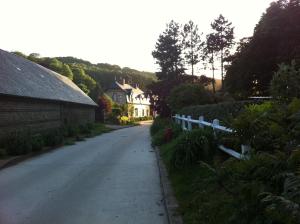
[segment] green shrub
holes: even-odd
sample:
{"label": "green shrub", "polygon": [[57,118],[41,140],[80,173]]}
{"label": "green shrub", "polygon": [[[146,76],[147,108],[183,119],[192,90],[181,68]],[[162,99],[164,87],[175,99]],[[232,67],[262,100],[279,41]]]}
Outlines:
{"label": "green shrub", "polygon": [[174,145],[173,152],[171,158],[171,163],[174,168],[181,168],[190,166],[194,165],[201,160],[206,161],[211,161],[215,153],[216,148],[216,144],[213,133],[212,129],[208,128],[209,129],[195,129],[189,132],[186,131],[179,135],[173,142],[173,147]]}
{"label": "green shrub", "polygon": [[172,120],[170,119],[157,117],[154,121],[152,125],[151,126],[150,131],[151,135],[153,135],[157,133],[159,131],[163,129],[168,126],[171,126],[172,122]]}
{"label": "green shrub", "polygon": [[29,132],[25,131],[21,132],[14,132],[9,135],[4,141],[4,147],[6,148],[8,155],[20,155],[30,153],[32,150],[31,136]]}
{"label": "green shrub", "polygon": [[274,98],[280,101],[285,102],[290,102],[293,98],[297,97],[298,99],[300,96],[300,68],[297,69],[296,62],[292,61],[291,65],[282,64],[279,66],[279,70],[275,73],[271,82],[271,92]]}
{"label": "green shrub", "polygon": [[111,129],[105,126],[104,124],[100,123],[97,123],[93,124],[93,127],[92,132],[90,136],[92,137],[93,136],[99,135],[103,133],[109,132]]}
{"label": "green shrub", "polygon": [[55,146],[62,144],[64,137],[62,130],[58,129],[54,130],[52,130],[46,133],[45,135],[44,142],[45,140],[45,145],[48,146],[52,147]]}
{"label": "green shrub", "polygon": [[259,101],[238,101],[234,102],[226,102],[215,104],[191,106],[183,108],[178,112],[180,115],[193,116],[191,117],[198,120],[199,116],[204,116],[204,120],[207,121],[212,122],[213,119],[218,119],[224,123],[228,123],[229,124],[232,119],[236,117],[239,113],[243,111],[246,105],[249,105],[255,103],[262,103]]}
{"label": "green shrub", "polygon": [[34,152],[41,151],[45,145],[44,138],[41,134],[36,134],[32,136],[31,137],[32,151]]}
{"label": "green shrub", "polygon": [[153,117],[151,116],[147,116],[145,117],[140,117],[134,118],[130,118],[130,120],[134,122],[141,121],[146,121],[153,120]]}
{"label": "green shrub", "polygon": [[121,115],[122,113],[122,109],[120,108],[114,107],[116,108],[112,108],[112,112],[113,116],[115,116],[116,117]]}
{"label": "green shrub", "polygon": [[184,107],[194,105],[199,105],[213,103],[213,96],[211,92],[203,87],[202,85],[196,84],[182,84],[172,89],[172,90],[168,98],[167,99],[168,105],[171,109],[173,113],[178,111]]}
{"label": "green shrub", "polygon": [[156,146],[160,146],[169,142],[174,139],[178,137],[182,131],[181,127],[177,124],[173,123],[169,123],[153,135],[152,140],[152,145]]}
{"label": "green shrub", "polygon": [[233,128],[236,130],[235,135],[238,140],[243,144],[250,144],[257,151],[265,151],[284,150],[291,149],[298,145],[299,143],[298,137],[300,137],[300,117],[296,115],[298,114],[300,109],[300,99],[294,99],[289,105],[279,104],[276,102],[267,102],[260,105],[251,105],[245,108],[245,110],[233,121]]}
{"label": "green shrub", "polygon": [[[214,167],[202,162],[200,167],[194,167],[186,173],[180,184],[187,188],[191,188],[191,192],[189,198],[185,199],[190,201],[185,211],[187,213],[193,212],[193,217],[197,217],[192,223],[206,223],[210,224],[223,223],[240,223],[244,224],[253,223],[277,223],[281,224],[290,223],[294,224],[299,223],[300,212],[299,207],[299,202],[300,178],[294,173],[298,171],[294,165],[295,159],[299,162],[300,155],[299,151],[294,151],[291,156],[281,152],[276,152],[272,154],[262,153],[255,155],[248,160],[237,160],[232,158],[226,161],[222,164]],[[198,172],[198,177],[192,174]],[[190,182],[184,182],[186,178]],[[193,175],[193,179],[189,178]],[[177,173],[172,174],[177,176]]]}
{"label": "green shrub", "polygon": [[119,125],[120,123],[119,117],[121,117],[116,115],[112,113],[108,115],[106,119],[107,124],[108,123],[115,124]]}
{"label": "green shrub", "polygon": [[[219,175],[218,179],[234,193],[234,194],[239,196],[233,200],[234,206],[241,208],[235,211],[231,219],[237,222],[240,220],[245,219],[246,223],[256,223],[260,220],[260,223],[297,223],[295,217],[296,215],[299,219],[300,211],[296,209],[291,209],[296,203],[298,208],[300,203],[299,199],[300,181],[295,179],[288,187],[287,183],[294,175],[295,170],[290,169],[289,160],[290,162],[289,156],[281,152],[276,152],[272,154],[262,153],[253,156],[250,160],[242,161],[231,160],[225,163],[223,167],[217,171]],[[283,210],[285,215],[281,216]],[[281,202],[285,202],[279,206],[278,206]],[[273,215],[277,213],[277,217]],[[290,191],[290,194],[285,193]]]}
{"label": "green shrub", "polygon": [[160,146],[164,144],[165,142],[165,129],[161,129],[152,136],[152,145],[156,146]]}
{"label": "green shrub", "polygon": [[79,126],[79,133],[81,134],[85,134],[86,135],[91,134],[91,129],[92,129],[91,125],[87,124],[82,124],[80,125]]}
{"label": "green shrub", "polygon": [[76,136],[80,133],[80,129],[79,126],[72,125],[68,125],[64,127],[63,132],[64,137],[72,137]]}
{"label": "green shrub", "polygon": [[[7,152],[5,148],[0,148],[0,158],[5,157],[7,155]],[[3,146],[0,146],[3,147]],[[2,145],[2,144],[1,144]]]}

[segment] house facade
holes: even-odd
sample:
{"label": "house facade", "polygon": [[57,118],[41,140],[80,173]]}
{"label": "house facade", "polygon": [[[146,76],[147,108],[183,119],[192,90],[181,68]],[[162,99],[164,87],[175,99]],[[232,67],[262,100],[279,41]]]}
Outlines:
{"label": "house facade", "polygon": [[115,81],[111,87],[106,91],[106,93],[112,100],[118,104],[123,105],[127,105],[128,111],[128,116],[134,118],[151,116],[150,105],[150,98],[147,96],[145,94],[137,85],[133,86],[127,83],[126,83],[124,79],[122,83]]}
{"label": "house facade", "polygon": [[95,110],[98,105],[68,78],[14,54],[4,51],[0,49],[0,139],[13,132],[20,131],[41,132],[59,128],[65,125],[77,125],[95,122]]}

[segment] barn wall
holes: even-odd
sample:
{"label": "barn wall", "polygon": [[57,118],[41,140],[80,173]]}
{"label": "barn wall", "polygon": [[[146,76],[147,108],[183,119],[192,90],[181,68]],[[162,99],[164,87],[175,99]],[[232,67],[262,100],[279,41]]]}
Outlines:
{"label": "barn wall", "polygon": [[95,107],[90,107],[72,104],[63,104],[61,110],[61,116],[63,124],[82,124],[91,123],[95,122]]}
{"label": "barn wall", "polygon": [[68,104],[56,102],[23,98],[0,96],[0,138],[5,136],[9,133],[15,131],[19,131],[29,129],[34,132],[41,132],[46,130],[58,128],[65,124],[78,124],[91,123],[95,121],[95,108],[87,106],[74,104]]}

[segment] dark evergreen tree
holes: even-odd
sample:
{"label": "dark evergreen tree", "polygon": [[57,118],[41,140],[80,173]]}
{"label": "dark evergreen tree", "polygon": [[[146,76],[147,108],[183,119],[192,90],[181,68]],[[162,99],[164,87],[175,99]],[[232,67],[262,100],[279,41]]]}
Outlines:
{"label": "dark evergreen tree", "polygon": [[211,25],[212,28],[214,32],[213,35],[216,41],[217,45],[217,49],[216,49],[220,56],[221,64],[221,71],[222,87],[223,89],[224,81],[224,63],[225,59],[229,56],[230,52],[229,51],[233,44],[234,44],[233,39],[234,41],[234,28],[232,27],[232,23],[225,19],[224,15],[220,15]]}
{"label": "dark evergreen tree", "polygon": [[183,40],[183,50],[185,59],[187,63],[187,64],[191,66],[191,74],[194,75],[194,66],[200,62],[201,50],[203,46],[203,41],[202,43],[200,35],[199,33],[198,26],[193,23],[193,21],[189,21],[188,23],[183,26],[183,30],[182,34]]}
{"label": "dark evergreen tree", "polygon": [[299,24],[300,18],[300,0],[281,0],[272,3],[261,18],[254,31],[253,37],[249,38],[246,42],[240,44],[241,46],[235,54],[232,63],[229,67],[226,76],[226,86],[228,90],[235,95],[244,97],[251,95],[269,95],[270,82],[280,63],[290,64],[294,58],[297,65],[300,61],[300,28]]}
{"label": "dark evergreen tree", "polygon": [[203,53],[203,57],[210,65],[211,63],[212,77],[213,94],[214,93],[216,92],[215,83],[215,62],[216,54],[218,50],[218,46],[217,39],[216,35],[213,33],[206,35],[206,40],[204,49]]}
{"label": "dark evergreen tree", "polygon": [[156,64],[158,64],[160,68],[160,71],[156,73],[159,80],[162,80],[175,78],[183,74],[184,72],[182,54],[182,46],[180,38],[180,29],[179,24],[172,20],[167,26],[165,31],[160,35],[156,44],[155,49],[152,53],[153,56],[156,60]]}

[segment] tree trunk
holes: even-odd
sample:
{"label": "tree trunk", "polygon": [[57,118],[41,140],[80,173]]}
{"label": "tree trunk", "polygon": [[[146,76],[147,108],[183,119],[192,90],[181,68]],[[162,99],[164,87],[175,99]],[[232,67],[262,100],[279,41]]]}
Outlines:
{"label": "tree trunk", "polygon": [[224,81],[223,66],[223,49],[221,49],[221,89],[223,90],[224,85]]}
{"label": "tree trunk", "polygon": [[194,76],[194,66],[192,62],[192,76]]}
{"label": "tree trunk", "polygon": [[212,84],[213,88],[213,93],[214,95],[216,91],[215,88],[215,77],[214,79],[215,75],[214,70],[215,70],[214,65],[214,56],[212,52],[212,64],[213,78]]}
{"label": "tree trunk", "polygon": [[194,76],[194,50],[192,42],[192,33],[191,35],[191,44],[192,58],[191,62],[192,68],[192,76]]}

